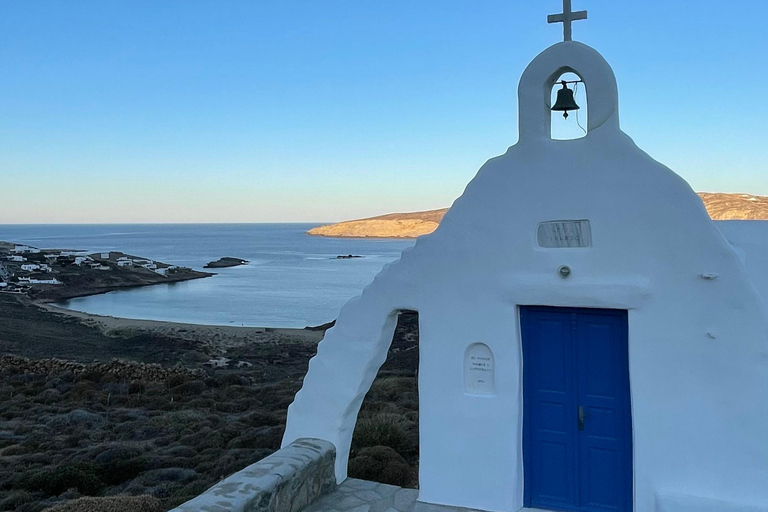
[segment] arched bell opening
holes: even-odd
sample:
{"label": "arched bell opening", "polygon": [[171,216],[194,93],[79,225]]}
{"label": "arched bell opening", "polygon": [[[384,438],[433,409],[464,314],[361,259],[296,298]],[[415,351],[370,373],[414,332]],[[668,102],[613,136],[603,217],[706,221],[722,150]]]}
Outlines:
{"label": "arched bell opening", "polygon": [[348,468],[348,477],[411,488],[418,488],[419,442],[419,408],[418,385],[419,351],[419,313],[412,310],[399,310],[397,324],[385,363],[381,366],[362,404],[352,438]]}
{"label": "arched bell opening", "polygon": [[576,73],[570,71],[561,74],[555,81],[550,91],[551,118],[550,129],[550,135],[553,140],[572,140],[585,137],[588,132],[588,110],[586,85]]}

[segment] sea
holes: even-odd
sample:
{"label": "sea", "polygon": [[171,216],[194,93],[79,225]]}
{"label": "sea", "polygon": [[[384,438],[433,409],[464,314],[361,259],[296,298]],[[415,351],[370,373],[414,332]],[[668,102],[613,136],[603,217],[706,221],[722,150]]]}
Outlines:
{"label": "sea", "polygon": [[[201,270],[206,263],[227,256],[250,260],[248,265],[214,270],[217,274],[212,277],[177,283],[156,285],[67,300],[57,305],[82,312],[119,317],[214,325],[274,327],[300,327],[318,325],[335,319],[341,307],[350,299],[360,294],[386,264],[397,260],[403,250],[412,246],[414,240],[331,238],[309,236],[306,231],[320,224],[196,224],[58,225],[0,225],[0,240],[26,244],[41,248],[78,249],[93,252],[118,251],[167,263]],[[362,258],[337,259],[338,255],[351,255]]]}

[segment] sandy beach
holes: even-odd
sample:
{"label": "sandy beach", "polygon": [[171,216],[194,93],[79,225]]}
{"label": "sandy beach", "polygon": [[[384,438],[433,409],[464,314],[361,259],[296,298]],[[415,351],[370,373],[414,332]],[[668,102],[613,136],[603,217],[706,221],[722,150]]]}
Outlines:
{"label": "sandy beach", "polygon": [[107,336],[122,336],[146,333],[195,343],[208,354],[224,354],[230,350],[261,343],[318,343],[323,337],[325,331],[294,328],[279,328],[206,325],[197,324],[122,318],[80,312],[49,304],[38,304],[39,307],[53,313],[65,315],[79,320],[82,324],[96,328]]}

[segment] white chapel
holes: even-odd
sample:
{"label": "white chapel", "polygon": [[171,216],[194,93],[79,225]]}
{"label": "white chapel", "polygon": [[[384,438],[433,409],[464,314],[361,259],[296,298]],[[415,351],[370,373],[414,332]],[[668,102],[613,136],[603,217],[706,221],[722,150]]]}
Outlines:
{"label": "white chapel", "polygon": [[[596,50],[571,39],[571,21],[586,18],[586,12],[572,12],[568,0],[563,13],[549,19],[564,24],[565,40],[543,51],[528,65],[519,82],[519,142],[483,166],[433,234],[421,238],[342,309],[335,327],[328,331],[289,412],[283,445],[307,436],[332,442],[337,449],[336,478],[345,480],[351,438],[361,403],[386,356],[400,310],[418,310],[420,339],[419,397],[420,425],[419,501],[498,512],[513,512],[526,509],[585,512],[768,512],[768,222],[713,222],[687,182],[642,151],[620,127],[617,81],[610,66]],[[569,141],[551,139],[551,111],[573,111],[572,82],[557,82],[564,73],[573,73],[587,90],[587,136]],[[553,88],[561,92],[555,105],[550,101]]]}

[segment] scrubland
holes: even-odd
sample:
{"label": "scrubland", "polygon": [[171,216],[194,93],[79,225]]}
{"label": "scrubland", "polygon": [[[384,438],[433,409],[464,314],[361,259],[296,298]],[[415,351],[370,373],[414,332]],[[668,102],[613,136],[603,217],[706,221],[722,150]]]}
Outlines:
{"label": "scrubland", "polygon": [[[287,338],[285,344],[277,342],[239,346],[231,362],[248,361],[250,366],[213,368],[179,357],[171,372],[146,371],[147,378],[136,378],[136,371],[106,370],[104,364],[90,363],[76,371],[62,367],[31,371],[28,363],[22,370],[11,358],[0,364],[0,510],[38,512],[59,505],[54,511],[97,510],[163,511],[192,498],[225,477],[279,449],[288,407],[300,386],[310,357],[316,352],[316,344]],[[390,355],[365,400],[354,435],[350,464],[350,476],[405,486],[417,486],[418,436],[418,395],[416,387],[418,328],[416,314],[402,314]],[[132,501],[108,501],[112,496],[139,497]],[[157,357],[166,365],[175,358],[164,353]],[[39,351],[31,347],[29,356],[33,362]],[[84,501],[81,497],[98,497],[102,502]],[[127,343],[139,343],[122,331]],[[188,335],[184,350],[190,350]]]}

